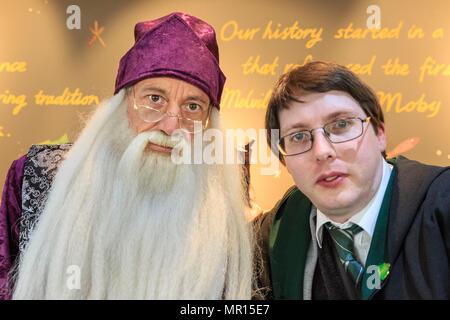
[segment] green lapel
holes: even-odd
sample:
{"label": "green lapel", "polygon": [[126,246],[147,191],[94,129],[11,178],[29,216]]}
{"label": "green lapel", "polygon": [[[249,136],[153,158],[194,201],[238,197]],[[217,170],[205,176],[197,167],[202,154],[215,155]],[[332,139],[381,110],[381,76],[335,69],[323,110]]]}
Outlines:
{"label": "green lapel", "polygon": [[[280,204],[271,226],[269,243],[271,270],[273,289],[275,299],[303,299],[303,282],[306,257],[311,238],[309,219],[311,208],[311,201],[297,189],[293,188],[286,195]],[[385,273],[388,263],[386,245],[387,228],[393,180],[396,173],[396,158],[387,161],[394,165],[376,224],[367,260],[365,266],[375,266]],[[361,299],[368,300],[377,289],[369,284],[375,273],[370,269],[366,268],[363,278]]]}
{"label": "green lapel", "polygon": [[393,181],[397,171],[396,162],[397,158],[393,158],[386,161],[394,165],[383,200],[377,220],[368,255],[364,272],[361,289],[362,291],[361,300],[368,300],[381,286],[382,281],[384,281],[388,273],[390,264],[389,263],[387,253],[387,230]]}
{"label": "green lapel", "polygon": [[311,239],[309,220],[311,205],[310,200],[296,188],[295,188],[285,196],[285,201],[282,202],[274,218],[270,233],[269,245],[273,290],[275,299],[294,299],[298,300],[303,299],[303,281],[306,256]]}

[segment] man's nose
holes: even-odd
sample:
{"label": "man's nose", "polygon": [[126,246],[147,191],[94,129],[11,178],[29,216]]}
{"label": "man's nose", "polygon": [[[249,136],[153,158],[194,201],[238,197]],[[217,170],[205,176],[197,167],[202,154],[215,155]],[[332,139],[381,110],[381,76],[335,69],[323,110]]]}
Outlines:
{"label": "man's nose", "polygon": [[158,129],[164,132],[168,135],[172,135],[174,131],[180,128],[180,125],[178,117],[180,116],[180,108],[176,105],[169,105],[164,116],[158,123],[155,129]]}
{"label": "man's nose", "polygon": [[323,129],[314,132],[314,137],[313,142],[312,151],[317,161],[324,161],[330,159],[334,159],[336,156],[336,152],[334,146],[334,144],[328,139],[327,134]]}

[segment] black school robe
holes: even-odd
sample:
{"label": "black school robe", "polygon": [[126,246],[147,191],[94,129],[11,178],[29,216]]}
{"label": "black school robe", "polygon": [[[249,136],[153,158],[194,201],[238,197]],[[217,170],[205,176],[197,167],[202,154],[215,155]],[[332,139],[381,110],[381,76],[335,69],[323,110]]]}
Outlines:
{"label": "black school robe", "polygon": [[[400,156],[397,160],[393,178],[392,193],[387,220],[385,257],[390,266],[388,275],[382,283],[380,288],[374,290],[366,299],[450,299],[450,167],[429,166]],[[259,286],[266,288],[267,298],[284,299],[303,299],[303,275],[306,259],[306,255],[311,239],[309,224],[309,209],[298,213],[298,224],[302,233],[297,238],[299,242],[294,245],[297,257],[294,262],[288,264],[286,270],[271,267],[271,257],[278,256],[270,242],[276,241],[277,233],[282,231],[273,220],[281,215],[287,202],[302,194],[295,188],[291,188],[272,210],[255,219],[255,229],[262,259],[256,259],[259,272]],[[273,279],[279,279],[283,272],[294,274],[293,280],[298,284],[298,290],[287,289],[289,279],[283,283],[272,283]],[[296,200],[305,208],[311,205],[308,199],[304,196]],[[292,253],[284,251],[283,255],[289,259]]]}

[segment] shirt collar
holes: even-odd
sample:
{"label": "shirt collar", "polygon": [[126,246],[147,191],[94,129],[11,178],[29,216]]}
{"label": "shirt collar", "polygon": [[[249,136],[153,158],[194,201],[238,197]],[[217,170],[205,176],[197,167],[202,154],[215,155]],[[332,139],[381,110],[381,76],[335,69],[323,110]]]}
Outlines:
{"label": "shirt collar", "polygon": [[369,203],[361,211],[354,215],[347,221],[341,224],[332,221],[323,213],[317,208],[316,238],[320,248],[322,245],[322,228],[325,223],[329,222],[340,228],[347,228],[354,224],[359,225],[371,238],[373,235],[374,229],[383,200],[384,196],[389,180],[392,169],[390,165],[383,159],[383,170],[381,183],[375,195]]}

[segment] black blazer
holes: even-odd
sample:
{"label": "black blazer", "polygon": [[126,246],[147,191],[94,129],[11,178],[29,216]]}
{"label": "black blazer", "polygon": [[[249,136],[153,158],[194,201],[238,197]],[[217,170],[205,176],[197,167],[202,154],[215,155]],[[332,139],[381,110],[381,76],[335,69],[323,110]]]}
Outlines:
{"label": "black blazer", "polygon": [[[441,167],[425,165],[401,156],[397,160],[397,171],[393,181],[391,200],[388,219],[387,234],[387,255],[391,264],[389,275],[383,283],[381,287],[372,294],[371,299],[450,299],[450,167]],[[256,265],[258,269],[258,286],[265,288],[266,298],[273,298],[270,291],[272,278],[269,254],[269,241],[272,223],[276,213],[289,196],[284,196],[272,210],[260,216],[255,219],[256,238],[260,248],[257,252],[256,259]]]}

